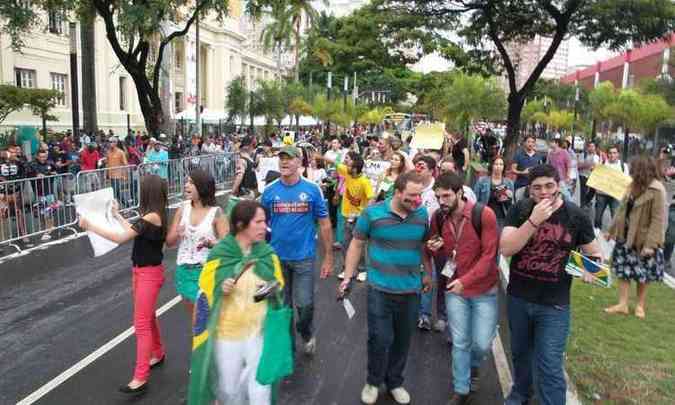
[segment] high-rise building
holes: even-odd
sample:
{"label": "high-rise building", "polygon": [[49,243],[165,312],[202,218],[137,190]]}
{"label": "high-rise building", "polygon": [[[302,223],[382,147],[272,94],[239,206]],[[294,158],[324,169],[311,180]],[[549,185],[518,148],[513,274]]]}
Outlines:
{"label": "high-rise building", "polygon": [[[534,39],[526,43],[512,43],[507,46],[507,50],[516,69],[516,81],[518,89],[522,87],[551,45],[552,38],[537,35]],[[559,46],[557,51],[542,73],[541,78],[548,79],[556,79],[566,74],[567,70],[569,54],[569,40],[563,40]]]}

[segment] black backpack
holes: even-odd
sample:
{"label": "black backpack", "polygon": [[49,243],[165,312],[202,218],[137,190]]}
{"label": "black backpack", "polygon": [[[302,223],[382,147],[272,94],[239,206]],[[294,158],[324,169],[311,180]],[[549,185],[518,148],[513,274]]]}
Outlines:
{"label": "black backpack", "polygon": [[481,237],[482,227],[482,223],[481,218],[483,210],[485,207],[485,205],[477,202],[472,209],[471,215],[471,219],[472,225],[476,232],[480,240]]}

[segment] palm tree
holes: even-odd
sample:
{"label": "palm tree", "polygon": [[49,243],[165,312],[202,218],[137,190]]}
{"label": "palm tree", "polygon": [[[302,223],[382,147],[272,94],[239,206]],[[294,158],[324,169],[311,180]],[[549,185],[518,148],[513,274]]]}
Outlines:
{"label": "palm tree", "polygon": [[[294,59],[294,80],[299,81],[299,69],[301,38],[301,29],[303,18],[305,15],[311,25],[318,17],[318,13],[312,5],[311,0],[276,0],[272,6],[271,14],[274,19],[272,24],[272,28],[268,27],[269,35],[275,44],[288,43],[293,36],[295,58]],[[322,0],[324,4],[327,4],[327,0]],[[263,43],[265,42],[263,37]]]}
{"label": "palm tree", "polygon": [[260,39],[266,52],[270,50],[276,51],[277,61],[277,70],[281,73],[281,55],[283,51],[291,46],[291,38],[293,34],[293,27],[290,20],[283,18],[284,10],[286,5],[285,0],[277,0],[271,4],[271,10],[266,14],[272,18],[272,21],[263,28]]}

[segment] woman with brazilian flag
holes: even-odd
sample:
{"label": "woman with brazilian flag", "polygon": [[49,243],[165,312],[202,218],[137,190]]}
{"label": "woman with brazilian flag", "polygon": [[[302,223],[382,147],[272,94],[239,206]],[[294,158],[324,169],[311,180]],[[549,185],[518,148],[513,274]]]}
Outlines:
{"label": "woman with brazilian flag", "polygon": [[188,405],[241,404],[265,405],[274,403],[276,391],[274,385],[282,378],[293,373],[293,359],[291,345],[291,310],[283,305],[283,293],[284,282],[279,260],[273,250],[265,241],[266,229],[265,212],[261,205],[254,201],[242,200],[232,209],[230,220],[232,233],[219,242],[211,251],[199,279],[199,293],[195,306],[190,382],[188,393]]}

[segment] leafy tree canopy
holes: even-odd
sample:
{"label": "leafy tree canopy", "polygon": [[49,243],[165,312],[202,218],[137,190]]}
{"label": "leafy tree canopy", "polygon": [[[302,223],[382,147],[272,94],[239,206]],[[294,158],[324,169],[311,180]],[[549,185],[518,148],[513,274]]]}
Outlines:
{"label": "leafy tree canopy", "polygon": [[[495,49],[508,78],[509,94],[508,122],[506,144],[507,154],[511,154],[515,149],[520,121],[520,114],[526,98],[531,92],[546,66],[554,56],[561,42],[569,36],[576,36],[585,44],[595,48],[604,46],[617,50],[630,42],[641,43],[649,42],[662,37],[675,29],[675,3],[669,0],[521,0],[515,1],[493,0],[384,0],[378,8],[388,13],[390,17],[403,16],[397,20],[403,22],[412,20],[418,22],[418,27],[408,26],[410,30],[416,29],[427,33],[454,32],[462,39],[462,49],[490,52]],[[551,43],[523,85],[518,87],[516,81],[516,64],[508,50],[508,44],[528,42],[538,35],[551,38]],[[424,17],[420,21],[414,17]]]}

